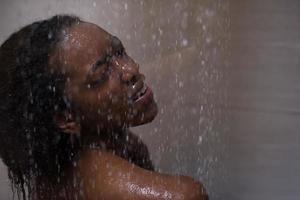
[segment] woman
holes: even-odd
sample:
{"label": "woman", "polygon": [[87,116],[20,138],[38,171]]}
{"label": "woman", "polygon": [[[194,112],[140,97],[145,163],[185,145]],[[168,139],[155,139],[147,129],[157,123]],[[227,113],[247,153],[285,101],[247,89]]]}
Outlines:
{"label": "woman", "polygon": [[164,199],[208,199],[206,194],[201,184],[188,177],[166,175],[155,172],[147,148],[140,139],[131,133],[127,128],[151,122],[157,114],[157,107],[151,90],[144,82],[145,77],[139,71],[139,66],[126,53],[121,41],[94,24],[83,22],[79,18],[71,16],[55,16],[47,20],[36,22],[23,28],[8,38],[3,44],[0,51],[1,87],[1,141],[0,153],[9,170],[9,174],[20,198],[27,199]]}

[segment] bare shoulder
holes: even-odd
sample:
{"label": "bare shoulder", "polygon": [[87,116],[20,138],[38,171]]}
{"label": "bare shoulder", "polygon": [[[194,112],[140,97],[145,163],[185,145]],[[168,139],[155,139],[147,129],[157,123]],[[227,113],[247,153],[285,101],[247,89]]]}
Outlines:
{"label": "bare shoulder", "polygon": [[110,144],[107,145],[108,149],[109,150],[115,152],[116,155],[140,167],[145,169],[154,171],[154,167],[150,158],[150,155],[147,147],[145,143],[136,135],[129,130],[126,131],[126,132],[122,134],[122,136],[116,138],[112,137],[113,141],[110,141]]}
{"label": "bare shoulder", "polygon": [[142,199],[149,199],[153,200],[155,199],[164,200],[168,199],[181,200],[208,200],[207,195],[202,184],[188,177],[182,176],[173,176],[159,173],[147,170],[130,163],[123,159],[110,153],[94,150],[90,150],[88,151],[82,152],[78,161],[78,167],[76,170],[82,179],[83,187],[87,199],[118,199],[122,200],[129,199],[137,200]]}

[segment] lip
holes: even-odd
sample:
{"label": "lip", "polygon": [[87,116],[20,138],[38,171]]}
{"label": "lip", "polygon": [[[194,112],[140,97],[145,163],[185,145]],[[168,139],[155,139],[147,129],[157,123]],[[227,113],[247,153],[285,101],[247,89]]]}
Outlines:
{"label": "lip", "polygon": [[133,99],[135,99],[139,92],[143,89],[144,85],[145,85],[144,80],[145,79],[143,75],[141,75],[141,78],[133,85],[129,94],[131,95],[128,96],[131,101],[136,101]]}
{"label": "lip", "polygon": [[146,86],[146,90],[144,94],[136,100],[135,100],[134,104],[135,103],[147,104],[151,102],[153,98],[153,93],[151,89],[151,88],[146,85],[144,86]]}

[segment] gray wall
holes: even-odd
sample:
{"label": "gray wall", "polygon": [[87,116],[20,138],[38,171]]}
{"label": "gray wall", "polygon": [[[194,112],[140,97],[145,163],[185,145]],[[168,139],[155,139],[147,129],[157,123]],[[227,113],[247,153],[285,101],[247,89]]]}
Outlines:
{"label": "gray wall", "polygon": [[299,199],[300,193],[299,187],[300,183],[299,175],[300,163],[300,137],[299,133],[300,107],[300,80],[299,76],[300,72],[300,2],[296,0],[257,0],[245,1],[233,0],[230,5],[232,38],[231,42],[232,62],[228,71],[230,75],[230,86],[229,93],[230,101],[231,125],[229,153],[230,157],[228,167],[230,171],[231,195],[228,199],[234,200],[275,199],[295,200]]}

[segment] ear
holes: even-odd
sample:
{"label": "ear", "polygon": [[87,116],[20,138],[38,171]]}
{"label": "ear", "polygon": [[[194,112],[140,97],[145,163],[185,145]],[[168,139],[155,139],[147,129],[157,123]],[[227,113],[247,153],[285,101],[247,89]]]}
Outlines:
{"label": "ear", "polygon": [[81,128],[80,123],[73,119],[75,118],[67,111],[66,111],[62,113],[55,114],[54,118],[54,122],[59,129],[64,133],[71,134],[79,135],[81,130]]}

